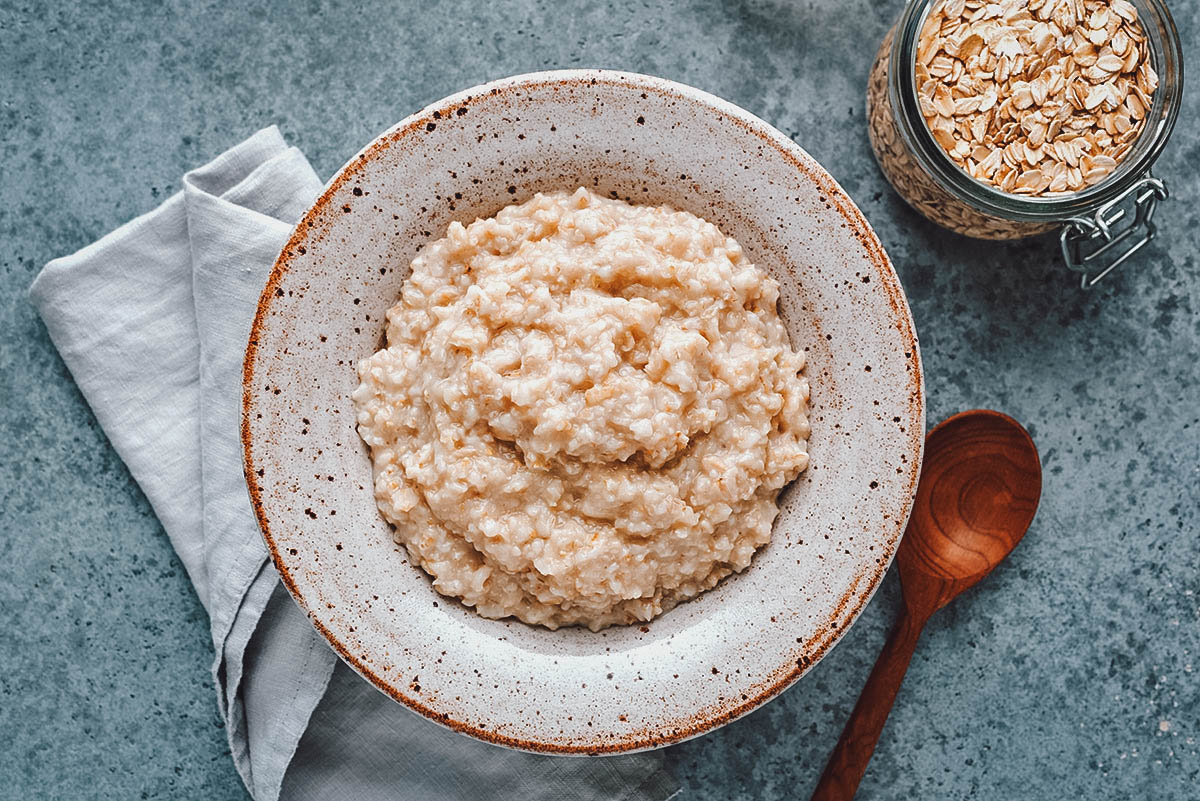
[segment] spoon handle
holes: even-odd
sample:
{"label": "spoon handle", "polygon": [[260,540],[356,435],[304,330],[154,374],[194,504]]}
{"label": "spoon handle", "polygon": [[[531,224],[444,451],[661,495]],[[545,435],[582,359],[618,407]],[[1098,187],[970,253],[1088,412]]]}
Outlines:
{"label": "spoon handle", "polygon": [[885,644],[818,782],[811,801],[849,801],[853,798],[872,755],[911,659],[925,621],[914,619],[906,609]]}

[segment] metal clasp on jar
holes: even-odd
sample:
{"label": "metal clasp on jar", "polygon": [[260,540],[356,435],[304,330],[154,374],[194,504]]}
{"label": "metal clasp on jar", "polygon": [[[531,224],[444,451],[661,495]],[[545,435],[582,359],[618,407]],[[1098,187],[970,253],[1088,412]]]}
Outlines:
{"label": "metal clasp on jar", "polygon": [[[1148,174],[1120,195],[1100,207],[1091,218],[1073,217],[1067,220],[1061,232],[1061,248],[1065,263],[1071,270],[1081,273],[1081,288],[1090,289],[1157,236],[1157,228],[1153,221],[1158,201],[1167,199],[1169,193],[1162,181]],[[1121,226],[1131,208],[1133,212],[1132,220]]]}

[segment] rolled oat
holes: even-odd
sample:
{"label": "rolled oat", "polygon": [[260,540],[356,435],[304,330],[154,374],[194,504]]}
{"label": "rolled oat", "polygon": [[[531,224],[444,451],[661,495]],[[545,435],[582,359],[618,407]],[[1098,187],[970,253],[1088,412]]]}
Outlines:
{"label": "rolled oat", "polygon": [[1136,10],[1127,0],[948,0],[933,6],[921,31],[916,54],[915,77],[920,110],[935,140],[955,163],[973,178],[1007,192],[1033,196],[1073,193],[1100,182],[1112,172],[1142,132],[1158,81]]}

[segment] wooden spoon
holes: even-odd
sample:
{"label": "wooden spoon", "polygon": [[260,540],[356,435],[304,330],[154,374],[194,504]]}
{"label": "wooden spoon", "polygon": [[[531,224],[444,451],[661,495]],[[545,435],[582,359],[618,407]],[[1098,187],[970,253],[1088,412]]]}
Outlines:
{"label": "wooden spoon", "polygon": [[922,471],[909,523],[897,554],[904,605],[903,613],[882,651],[817,785],[812,801],[849,801],[854,795],[879,738],[923,628],[931,615],[989,573],[1019,542],[1033,520],[1041,493],[1041,468],[1035,445],[1023,427],[1010,417],[992,410],[965,411],[942,422],[928,434]]}

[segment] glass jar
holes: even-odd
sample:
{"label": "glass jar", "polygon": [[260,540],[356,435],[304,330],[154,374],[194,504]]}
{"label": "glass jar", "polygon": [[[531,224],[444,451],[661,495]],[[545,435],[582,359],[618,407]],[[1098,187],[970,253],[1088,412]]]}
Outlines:
{"label": "glass jar", "polygon": [[868,81],[867,106],[870,142],[883,173],[903,199],[929,219],[958,233],[982,239],[1009,240],[1059,230],[1066,265],[1081,274],[1084,287],[1095,284],[1155,236],[1153,216],[1157,202],[1168,195],[1165,185],[1149,173],[1176,123],[1182,99],[1183,67],[1179,38],[1173,21],[1162,0],[1131,0],[1146,36],[1149,58],[1160,79],[1143,130],[1128,153],[1105,179],[1070,194],[1042,197],[1007,193],[973,178],[951,160],[935,140],[920,110],[915,74],[918,40],[928,12],[943,0],[911,0],[881,45]]}

